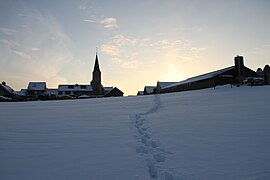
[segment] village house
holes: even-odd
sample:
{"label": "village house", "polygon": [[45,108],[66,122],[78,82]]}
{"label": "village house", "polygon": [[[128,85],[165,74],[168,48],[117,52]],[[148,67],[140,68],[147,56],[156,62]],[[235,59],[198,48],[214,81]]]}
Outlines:
{"label": "village house", "polygon": [[144,89],[143,94],[146,95],[155,94],[155,90],[156,86],[145,86]]}
{"label": "village house", "polygon": [[112,97],[123,96],[124,93],[116,87],[113,88],[109,91],[105,91],[104,97]]}
{"label": "village house", "polygon": [[0,85],[0,96],[11,98],[12,98],[14,94],[13,95],[14,91],[14,90],[5,83],[7,82],[2,82]]}
{"label": "village house", "polygon": [[142,95],[144,95],[144,91],[138,91],[137,96]]}
{"label": "village house", "polygon": [[22,97],[15,91],[3,81],[0,85],[0,101],[17,101],[22,99]]}
{"label": "village house", "polygon": [[46,95],[50,96],[51,97],[57,97],[58,95],[58,89],[54,89],[48,88],[46,91]]}
{"label": "village house", "polygon": [[46,82],[29,82],[27,89],[27,95],[34,98],[38,98],[40,96],[45,96],[46,94],[47,87],[46,86]]}
{"label": "village house", "polygon": [[58,88],[58,94],[59,96],[64,95],[72,95],[76,96],[87,95],[89,96],[93,94],[93,90],[91,85],[85,85],[87,84],[82,85],[77,84],[73,85],[59,85]]}

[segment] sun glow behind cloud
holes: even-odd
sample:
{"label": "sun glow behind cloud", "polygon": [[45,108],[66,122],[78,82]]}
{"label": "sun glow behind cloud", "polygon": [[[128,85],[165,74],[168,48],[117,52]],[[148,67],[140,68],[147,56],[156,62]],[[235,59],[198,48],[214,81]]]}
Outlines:
{"label": "sun glow behind cloud", "polygon": [[[186,72],[185,65],[193,61],[199,61],[199,57],[201,52],[207,51],[207,47],[194,47],[192,42],[185,40],[169,40],[163,39],[157,40],[153,40],[149,38],[143,38],[141,39],[121,34],[119,34],[112,37],[108,40],[108,44],[103,44],[101,47],[101,52],[106,56],[110,63],[114,64],[117,69],[124,72],[129,75],[123,82],[129,82],[125,84],[122,82],[125,92],[132,94],[137,93],[132,90],[135,87],[129,88],[130,84],[128,79],[132,80],[133,83],[137,84],[137,89],[141,87],[141,90],[146,84],[151,85],[155,85],[157,81],[178,81],[183,80],[188,77]],[[132,72],[135,75],[131,75]],[[115,77],[119,78],[118,76]]]}

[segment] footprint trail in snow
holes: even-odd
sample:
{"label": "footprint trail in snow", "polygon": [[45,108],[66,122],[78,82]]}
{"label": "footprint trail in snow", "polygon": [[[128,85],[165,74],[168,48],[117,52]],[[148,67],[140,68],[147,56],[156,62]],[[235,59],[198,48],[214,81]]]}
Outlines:
{"label": "footprint trail in snow", "polygon": [[161,107],[160,95],[155,95],[153,96],[154,100],[154,104],[152,108],[148,111],[144,113],[138,113],[132,116],[131,115],[131,119],[135,128],[136,132],[136,137],[138,142],[137,144],[136,151],[139,155],[145,159],[146,163],[146,167],[148,168],[149,176],[151,179],[170,180],[178,180],[181,178],[176,174],[178,173],[173,173],[173,169],[172,168],[164,167],[164,163],[166,159],[171,153],[167,152],[164,148],[161,148],[161,145],[158,140],[153,138],[152,135],[150,127],[148,125],[147,120],[147,116],[150,114],[156,113]]}

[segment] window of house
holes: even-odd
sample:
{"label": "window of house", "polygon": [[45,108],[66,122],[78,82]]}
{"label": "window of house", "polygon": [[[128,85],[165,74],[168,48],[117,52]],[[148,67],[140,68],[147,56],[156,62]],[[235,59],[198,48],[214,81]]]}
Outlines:
{"label": "window of house", "polygon": [[70,89],[74,89],[74,85],[68,85],[69,90]]}
{"label": "window of house", "polygon": [[86,85],[81,85],[81,89],[86,89]]}
{"label": "window of house", "polygon": [[72,93],[69,91],[65,91],[65,95],[66,94],[68,95]]}

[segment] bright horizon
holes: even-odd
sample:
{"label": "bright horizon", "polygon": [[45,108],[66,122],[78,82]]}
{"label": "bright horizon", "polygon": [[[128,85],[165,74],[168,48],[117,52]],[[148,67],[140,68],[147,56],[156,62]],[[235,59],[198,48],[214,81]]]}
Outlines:
{"label": "bright horizon", "polygon": [[127,95],[135,94],[147,85],[156,85],[157,81],[180,81],[198,75],[234,65],[233,58],[237,55],[242,55],[246,66],[256,71],[257,68],[262,68],[270,62],[270,0],[230,0],[226,1],[216,0],[201,1],[197,0],[173,0],[167,1],[161,0],[133,1],[129,0],[107,1],[103,0],[59,1],[42,1],[26,0],[14,1],[2,0],[0,4],[0,73],[1,81],[5,81],[8,85],[18,90],[27,88],[28,82],[37,81],[46,81],[48,88],[56,88],[60,84],[89,84],[92,79],[92,74],[97,46],[103,86],[112,86],[117,87]]}

